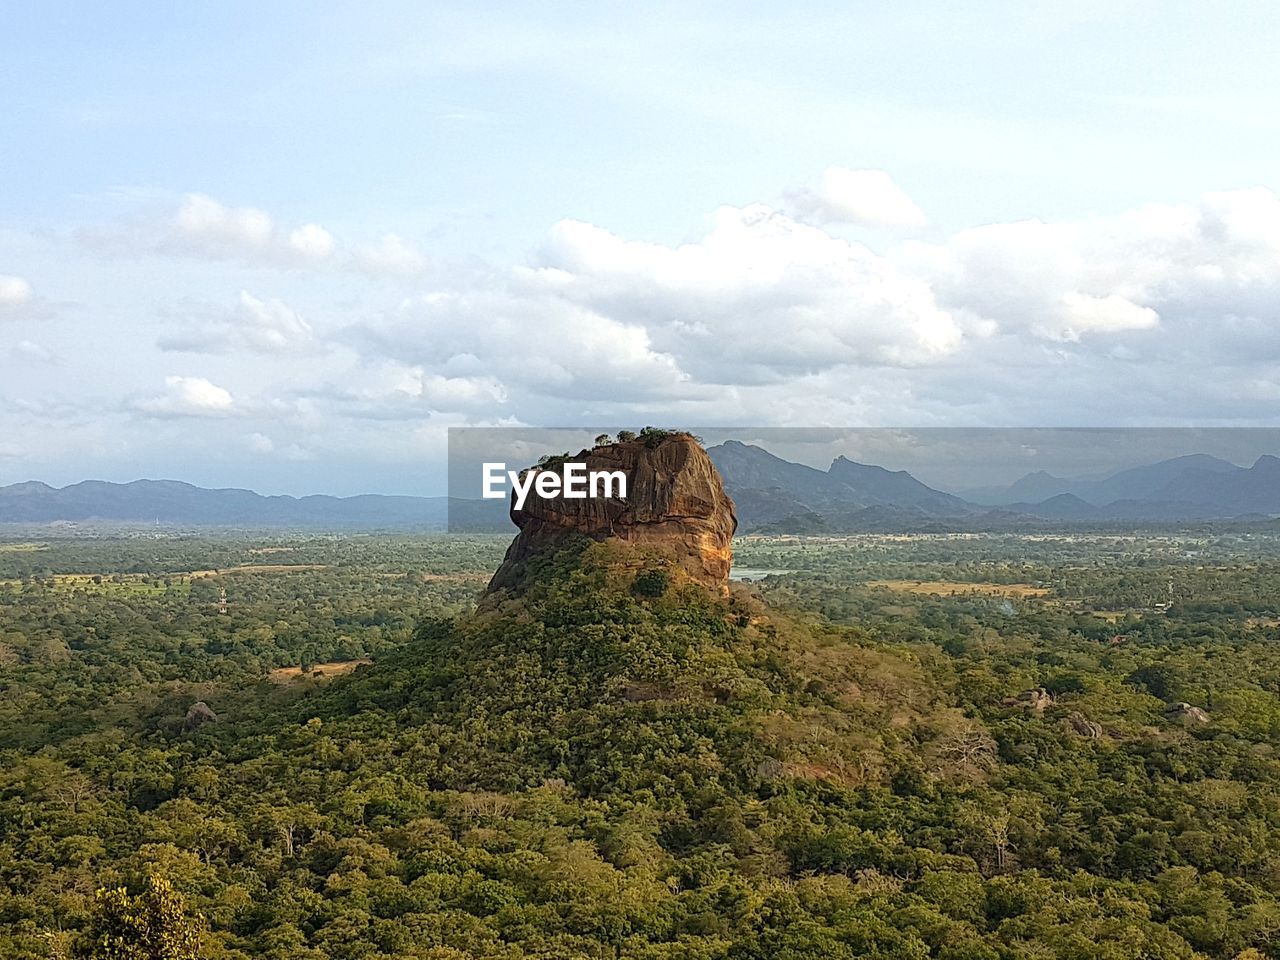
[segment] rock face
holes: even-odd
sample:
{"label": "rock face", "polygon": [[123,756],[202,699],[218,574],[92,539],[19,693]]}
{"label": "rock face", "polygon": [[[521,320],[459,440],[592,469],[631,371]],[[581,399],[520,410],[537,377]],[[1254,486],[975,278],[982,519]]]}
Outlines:
{"label": "rock face", "polygon": [[[714,589],[725,589],[732,559],[731,541],[737,525],[733,502],[724,491],[721,477],[703,448],[691,435],[676,433],[657,440],[645,438],[601,445],[569,461],[585,463],[587,471],[622,471],[627,477],[627,499],[590,497],[583,499],[541,498],[531,489],[522,509],[516,511],[512,497],[511,519],[520,529],[489,586],[489,591],[519,588],[531,560],[554,552],[578,534],[592,539],[617,541],[661,552],[676,562],[692,579]],[[545,468],[560,471],[559,463]]]}

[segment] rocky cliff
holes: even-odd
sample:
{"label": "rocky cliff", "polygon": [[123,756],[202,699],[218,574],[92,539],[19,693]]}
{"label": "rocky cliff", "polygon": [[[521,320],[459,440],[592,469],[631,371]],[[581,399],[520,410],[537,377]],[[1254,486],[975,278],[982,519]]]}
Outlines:
{"label": "rocky cliff", "polygon": [[[600,445],[569,460],[585,464],[587,471],[621,471],[627,476],[627,498],[541,498],[532,490],[520,511],[512,503],[511,518],[520,529],[489,586],[489,591],[517,588],[524,578],[530,561],[555,552],[579,535],[595,540],[608,540],[643,548],[679,566],[691,579],[716,589],[725,589],[732,559],[731,540],[737,525],[733,502],[724,491],[721,477],[702,446],[690,434],[674,433],[658,439],[650,437]],[[540,469],[560,470],[563,462],[554,462]]]}

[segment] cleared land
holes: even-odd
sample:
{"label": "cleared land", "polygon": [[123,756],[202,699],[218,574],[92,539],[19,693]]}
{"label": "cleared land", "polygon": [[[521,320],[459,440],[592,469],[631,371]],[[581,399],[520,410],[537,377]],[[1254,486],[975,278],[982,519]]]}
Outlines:
{"label": "cleared land", "polygon": [[314,665],[309,672],[304,672],[300,666],[285,667],[276,669],[270,672],[269,679],[276,683],[285,684],[295,682],[307,676],[316,677],[320,676],[329,677],[337,677],[351,673],[359,666],[372,664],[372,660],[365,658],[351,660],[326,662]]}

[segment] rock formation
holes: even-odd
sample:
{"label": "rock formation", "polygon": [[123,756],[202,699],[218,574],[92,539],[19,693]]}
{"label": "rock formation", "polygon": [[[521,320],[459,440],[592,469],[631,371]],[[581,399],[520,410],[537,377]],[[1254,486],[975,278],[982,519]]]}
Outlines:
{"label": "rock formation", "polygon": [[1044,686],[1024,691],[1013,697],[1007,697],[1002,700],[1002,706],[1018,706],[1039,713],[1043,712],[1055,702]]}
{"label": "rock formation", "polygon": [[1104,734],[1103,726],[1089,719],[1083,714],[1077,711],[1072,711],[1067,718],[1067,723],[1070,729],[1079,736],[1089,739],[1101,739]]}
{"label": "rock formation", "polygon": [[1210,722],[1210,717],[1203,709],[1185,702],[1171,704],[1166,708],[1165,715],[1167,719],[1190,724],[1205,724]]}
{"label": "rock formation", "polygon": [[[656,433],[638,438],[602,444],[567,461],[585,464],[587,471],[622,471],[627,477],[627,498],[588,497],[584,499],[541,498],[531,489],[522,510],[516,510],[512,499],[511,518],[520,529],[489,586],[489,591],[519,588],[531,560],[553,553],[577,536],[614,541],[656,551],[677,564],[692,580],[716,589],[725,590],[732,559],[731,541],[737,525],[733,502],[724,491],[721,477],[698,441],[687,433]],[[538,469],[560,470],[564,461],[554,461]]]}
{"label": "rock formation", "polygon": [[184,731],[190,732],[208,723],[217,722],[218,718],[215,712],[203,701],[198,701],[191,706],[185,715],[183,727]]}

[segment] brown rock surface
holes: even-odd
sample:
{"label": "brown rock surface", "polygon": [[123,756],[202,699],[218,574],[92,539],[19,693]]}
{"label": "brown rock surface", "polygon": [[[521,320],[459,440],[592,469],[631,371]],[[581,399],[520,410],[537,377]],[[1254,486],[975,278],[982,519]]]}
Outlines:
{"label": "brown rock surface", "polygon": [[[516,511],[512,498],[511,518],[520,530],[490,583],[489,591],[519,587],[531,559],[555,552],[576,535],[650,548],[671,558],[694,580],[712,588],[725,589],[732,560],[731,541],[737,525],[733,502],[724,491],[720,475],[697,440],[686,434],[673,434],[656,443],[645,438],[600,446],[570,461],[585,463],[587,471],[623,471],[627,477],[627,498],[543,499],[531,489],[523,509]],[[548,467],[559,472],[560,464]]]}

